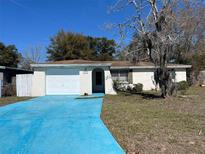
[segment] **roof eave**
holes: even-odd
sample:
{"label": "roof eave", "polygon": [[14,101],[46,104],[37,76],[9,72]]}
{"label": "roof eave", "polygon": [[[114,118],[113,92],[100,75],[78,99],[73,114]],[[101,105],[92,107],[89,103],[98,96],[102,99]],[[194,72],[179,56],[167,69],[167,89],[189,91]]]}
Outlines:
{"label": "roof eave", "polygon": [[24,71],[31,72],[33,71],[25,69],[13,67],[1,66],[0,65],[0,69],[11,70],[20,71]]}
{"label": "roof eave", "polygon": [[104,66],[111,66],[111,63],[106,63],[102,64],[31,64],[31,67],[35,68],[40,67],[77,67],[92,66],[99,66],[97,67]]}
{"label": "roof eave", "polygon": [[191,65],[177,65],[173,66],[168,66],[168,68],[191,68],[193,66]]}
{"label": "roof eave", "polygon": [[[151,65],[141,66],[112,66],[112,63],[100,63],[98,64],[31,64],[31,67],[35,68],[40,67],[79,67],[92,66],[96,67],[109,66],[112,68],[110,69],[152,69],[157,67]],[[190,68],[193,66],[191,65],[170,65],[166,67],[170,68]]]}
{"label": "roof eave", "polygon": [[[157,67],[153,66],[149,65],[150,66],[111,66],[111,69],[152,69]],[[177,65],[173,66],[167,66],[167,68],[190,68],[193,66],[191,65]]]}

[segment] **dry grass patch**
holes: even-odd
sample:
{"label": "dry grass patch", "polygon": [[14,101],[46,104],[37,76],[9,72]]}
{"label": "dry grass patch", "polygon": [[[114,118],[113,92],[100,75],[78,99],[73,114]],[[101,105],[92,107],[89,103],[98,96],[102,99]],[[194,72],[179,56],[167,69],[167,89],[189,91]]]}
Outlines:
{"label": "dry grass patch", "polygon": [[193,87],[187,91],[175,98],[163,99],[159,98],[156,93],[154,95],[150,93],[141,95],[121,93],[115,96],[108,95],[104,97],[103,111],[101,117],[113,135],[124,149],[129,153],[178,153],[182,154],[193,153],[205,153],[205,88]]}
{"label": "dry grass patch", "polygon": [[33,98],[31,97],[2,97],[4,98],[0,98],[0,106],[9,105],[7,104],[15,103],[20,101],[24,101]]}

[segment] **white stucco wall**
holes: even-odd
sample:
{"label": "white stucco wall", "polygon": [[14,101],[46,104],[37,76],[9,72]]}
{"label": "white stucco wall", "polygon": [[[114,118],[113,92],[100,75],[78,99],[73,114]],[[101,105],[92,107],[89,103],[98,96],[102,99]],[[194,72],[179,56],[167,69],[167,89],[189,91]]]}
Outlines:
{"label": "white stucco wall", "polygon": [[[92,93],[92,70],[96,68],[101,68],[104,70],[105,88],[105,94],[116,94],[115,90],[113,88],[113,81],[111,77],[110,69],[108,66],[100,67],[90,67],[92,66],[87,67],[81,66],[82,67],[77,67],[79,68],[80,84],[80,94],[82,95],[87,92],[90,96]],[[133,69],[132,74],[130,71],[129,77],[133,84],[142,83],[143,85],[143,90],[148,90],[155,89],[154,80],[154,69],[151,69],[142,68],[138,69]],[[32,96],[42,96],[46,95],[46,68],[35,68],[33,76],[32,92]],[[176,77],[176,82],[182,81],[186,81],[186,69],[175,69]]]}
{"label": "white stucco wall", "polygon": [[[143,85],[143,90],[148,90],[155,89],[154,78],[154,69],[133,69],[132,78],[133,84],[142,83]],[[176,74],[175,78],[175,82],[186,81],[187,81],[186,73],[186,69],[185,68],[183,69],[179,68],[181,69],[175,69],[175,74]]]}
{"label": "white stucco wall", "polygon": [[1,79],[3,83],[3,72],[0,72],[0,81]]}
{"label": "white stucco wall", "polygon": [[96,68],[100,68],[104,70],[105,89],[105,94],[116,94],[115,90],[113,88],[113,82],[112,80],[110,71],[109,67],[82,67],[80,73],[80,94],[83,95],[85,93],[92,94],[92,71]]}
{"label": "white stucco wall", "polygon": [[88,93],[90,96],[92,93],[92,69],[90,67],[86,67],[82,68],[81,66],[80,73],[80,94],[83,95],[85,94],[83,93]]}
{"label": "white stucco wall", "polygon": [[105,94],[116,94],[115,90],[113,88],[113,82],[111,76],[110,70],[109,67],[85,67],[83,68],[82,66],[80,73],[80,88],[81,86],[80,94],[83,95],[85,93],[92,94],[92,71],[96,68],[100,68],[104,70],[105,89]]}
{"label": "white stucco wall", "polygon": [[186,69],[175,69],[175,74],[176,74],[175,78],[176,82],[185,81],[187,81],[186,73]]}
{"label": "white stucco wall", "polygon": [[110,71],[109,67],[105,67],[107,68],[104,68],[105,82],[105,94],[109,94],[114,95],[116,94],[116,92],[113,87],[113,82]]}
{"label": "white stucco wall", "polygon": [[155,89],[155,86],[153,82],[154,80],[154,70],[152,69],[133,69],[133,73],[131,74],[133,74],[132,81],[133,79],[133,84],[135,84],[139,83],[143,84],[143,90],[148,90]]}
{"label": "white stucco wall", "polygon": [[43,69],[37,69],[35,70],[34,71],[32,85],[32,96],[45,96],[45,70]]}
{"label": "white stucco wall", "polygon": [[[113,83],[109,67],[79,67],[80,83],[80,95],[84,95],[82,94],[87,93],[90,95],[92,94],[92,70],[95,68],[101,68],[104,70],[105,88],[105,94],[116,94],[115,90],[113,88]],[[33,76],[32,96],[45,96],[46,94],[46,68],[35,68]]]}

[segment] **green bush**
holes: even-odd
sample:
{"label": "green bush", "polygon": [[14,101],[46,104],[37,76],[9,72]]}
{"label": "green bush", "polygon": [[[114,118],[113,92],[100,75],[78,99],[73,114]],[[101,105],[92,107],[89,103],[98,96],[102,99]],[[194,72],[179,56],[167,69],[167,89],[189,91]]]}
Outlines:
{"label": "green bush", "polygon": [[186,90],[190,87],[189,86],[188,82],[184,81],[181,81],[177,83],[177,90]]}
{"label": "green bush", "polygon": [[139,83],[135,84],[134,85],[133,92],[134,92],[138,93],[143,91],[143,84]]}

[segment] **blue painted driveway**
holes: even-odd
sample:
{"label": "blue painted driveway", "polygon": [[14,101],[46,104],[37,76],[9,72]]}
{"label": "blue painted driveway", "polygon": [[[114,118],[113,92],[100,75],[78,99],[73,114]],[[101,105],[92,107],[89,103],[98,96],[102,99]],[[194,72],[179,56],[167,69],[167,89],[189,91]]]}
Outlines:
{"label": "blue painted driveway", "polygon": [[102,104],[102,98],[88,99],[75,99],[75,96],[46,96],[2,107],[0,107],[0,154],[12,154],[16,153],[21,154],[25,154],[29,153],[34,154],[99,154],[120,154],[124,152],[112,136],[101,120],[100,116]]}

